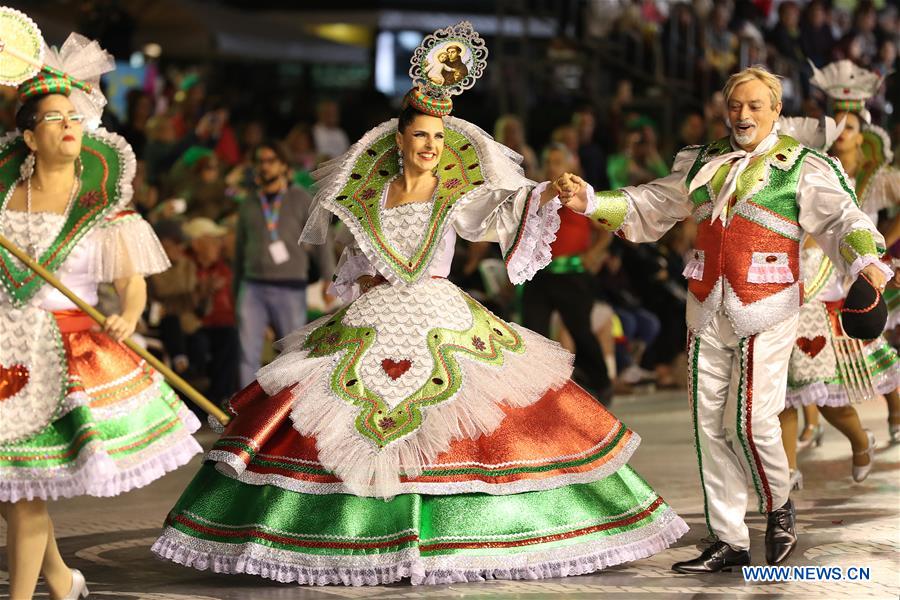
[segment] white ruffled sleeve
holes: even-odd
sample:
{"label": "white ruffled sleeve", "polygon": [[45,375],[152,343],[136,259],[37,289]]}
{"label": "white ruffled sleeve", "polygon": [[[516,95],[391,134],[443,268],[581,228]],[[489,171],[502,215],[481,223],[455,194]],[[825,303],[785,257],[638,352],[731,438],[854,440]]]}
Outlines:
{"label": "white ruffled sleeve", "polygon": [[96,244],[94,271],[99,282],[111,282],[136,275],[145,276],[166,271],[171,265],[159,240],[150,225],[138,213],[131,211],[123,211],[107,218],[94,233]]}
{"label": "white ruffled sleeve", "polygon": [[510,281],[515,284],[521,283],[533,277],[535,273],[549,264],[552,257],[550,245],[555,239],[560,223],[558,214],[561,204],[557,197],[540,207],[540,196],[550,182],[544,182],[532,187],[523,187],[516,191],[496,190],[487,195],[480,195],[466,201],[455,213],[454,228],[461,238],[471,241],[492,241],[500,244]]}
{"label": "white ruffled sleeve", "polygon": [[343,251],[336,268],[334,277],[329,289],[329,293],[338,297],[348,304],[360,296],[360,290],[356,280],[363,275],[375,276],[376,270],[358,247],[347,246]]}

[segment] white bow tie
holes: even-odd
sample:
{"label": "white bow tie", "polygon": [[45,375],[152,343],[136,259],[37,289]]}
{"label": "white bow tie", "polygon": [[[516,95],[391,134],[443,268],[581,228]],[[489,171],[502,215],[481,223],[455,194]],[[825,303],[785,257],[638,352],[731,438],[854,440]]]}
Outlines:
{"label": "white bow tie", "polygon": [[772,149],[778,141],[778,133],[774,130],[751,152],[739,149],[723,154],[712,159],[702,167],[692,181],[688,190],[689,194],[708,183],[722,166],[736,160],[739,160],[731,169],[714,203],[711,222],[721,217],[723,225],[726,217],[724,209],[736,189],[738,176],[746,169],[752,159],[765,153]]}

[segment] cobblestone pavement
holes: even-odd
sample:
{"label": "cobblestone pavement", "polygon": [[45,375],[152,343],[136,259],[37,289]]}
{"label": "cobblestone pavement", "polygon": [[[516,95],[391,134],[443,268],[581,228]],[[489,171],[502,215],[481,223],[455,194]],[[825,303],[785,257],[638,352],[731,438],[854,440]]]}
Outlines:
{"label": "cobblestone pavement", "polygon": [[[398,599],[437,598],[595,598],[741,598],[755,596],[828,599],[835,598],[900,598],[900,445],[887,446],[886,406],[881,399],[858,407],[864,423],[878,438],[875,469],[863,484],[854,484],[850,477],[850,447],[844,438],[828,425],[823,444],[800,457],[806,488],[794,494],[798,515],[799,547],[788,564],[870,568],[871,578],[868,582],[818,582],[746,583],[739,572],[702,577],[678,576],[668,569],[673,562],[694,556],[705,532],[686,396],[682,393],[657,393],[616,399],[614,413],[641,435],[643,442],[631,463],[689,523],[692,528],[675,547],[644,561],[609,569],[601,574],[535,582],[495,582],[418,588],[404,584],[371,588],[313,588],[274,583],[251,576],[228,576],[200,572],[155,559],[149,551],[166,513],[198,467],[200,459],[144,489],[111,499],[80,498],[56,502],[51,508],[62,553],[72,566],[85,572],[94,599],[194,600],[347,598]],[[749,511],[754,564],[764,564],[763,543],[765,520]],[[8,597],[6,565],[0,557],[0,597]],[[208,448],[214,437],[208,433],[201,438]],[[40,586],[36,598],[48,598],[45,588]]]}

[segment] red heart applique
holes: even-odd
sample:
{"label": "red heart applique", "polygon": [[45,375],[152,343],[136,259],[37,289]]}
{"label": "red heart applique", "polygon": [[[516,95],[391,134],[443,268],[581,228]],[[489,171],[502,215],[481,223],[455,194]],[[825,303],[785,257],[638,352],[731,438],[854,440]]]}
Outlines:
{"label": "red heart applique", "polygon": [[383,369],[392,380],[396,380],[411,368],[411,361],[407,359],[396,361],[392,359],[386,358],[381,363]]}
{"label": "red heart applique", "polygon": [[815,358],[826,345],[826,339],[822,336],[817,336],[811,339],[804,337],[798,338],[796,342],[797,346],[806,354],[811,358]]}
{"label": "red heart applique", "polygon": [[30,377],[29,371],[24,365],[15,364],[8,368],[0,364],[0,401],[3,401],[15,395],[27,385]]}

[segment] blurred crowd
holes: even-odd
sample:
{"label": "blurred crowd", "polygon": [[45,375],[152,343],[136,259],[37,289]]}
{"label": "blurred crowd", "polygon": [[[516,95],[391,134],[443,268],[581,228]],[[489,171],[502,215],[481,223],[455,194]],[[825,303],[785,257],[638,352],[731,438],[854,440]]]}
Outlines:
{"label": "blurred crowd", "polygon": [[[809,112],[822,98],[808,83],[814,65],[819,68],[835,60],[846,59],[884,75],[894,68],[900,43],[897,2],[890,0],[694,0],[688,3],[665,0],[593,0],[584,36],[607,40],[628,58],[625,70],[634,69],[653,74],[654,81],[665,79],[682,83],[685,91],[705,99],[721,87],[730,72],[754,64],[764,64],[783,77],[785,109],[790,112]],[[891,108],[886,106],[886,91],[899,89],[895,83],[875,100],[870,109],[879,121]]]}
{"label": "blurred crowd", "polygon": [[[117,120],[109,112],[104,126],[123,135],[136,151],[138,166],[134,182],[134,207],[153,225],[174,267],[149,279],[150,300],[142,332],[153,348],[217,402],[229,397],[273,353],[272,342],[307,321],[338,306],[327,289],[341,246],[295,247],[314,192],[312,170],[347,150],[352,141],[342,125],[341,105],[327,97],[316,104],[314,114],[286,130],[276,130],[263,118],[234,120],[228,103],[215,94],[217,82],[193,75],[162,87],[129,90],[124,118]],[[691,81],[696,88],[710,90],[697,107],[680,113],[676,128],[667,132],[640,110],[640,85],[625,76],[618,79],[603,107],[582,104],[554,128],[545,148],[530,146],[529,127],[515,114],[500,115],[493,123],[477,123],[522,156],[526,175],[539,182],[569,171],[579,173],[597,190],[640,184],[667,174],[676,149],[727,136],[724,100],[718,90],[725,77],[741,63],[766,63],[786,80],[785,113],[818,116],[825,111],[824,97],[809,88],[807,58],[819,67],[836,58],[848,58],[884,75],[897,67],[898,21],[896,6],[881,7],[872,2],[770,0],[676,3],[661,0],[605,1],[605,25],[588,22],[591,33],[634,45],[633,52],[650,67]],[[547,333],[583,357],[578,366],[588,387],[602,388],[610,382],[591,379],[591,365],[601,361],[618,393],[640,385],[683,386],[685,281],[683,256],[692,248],[695,229],[690,219],[676,227],[655,244],[636,245],[619,239],[563,208],[561,232],[553,246],[552,273],[569,277],[563,286],[549,286],[537,279],[516,289],[509,283],[497,246],[460,241],[450,278],[500,315]],[[273,250],[272,215],[279,210],[288,248]],[[889,126],[893,110],[884,91],[871,108]],[[0,123],[12,124],[13,102],[0,104]],[[789,85],[796,73],[799,86]]]}

